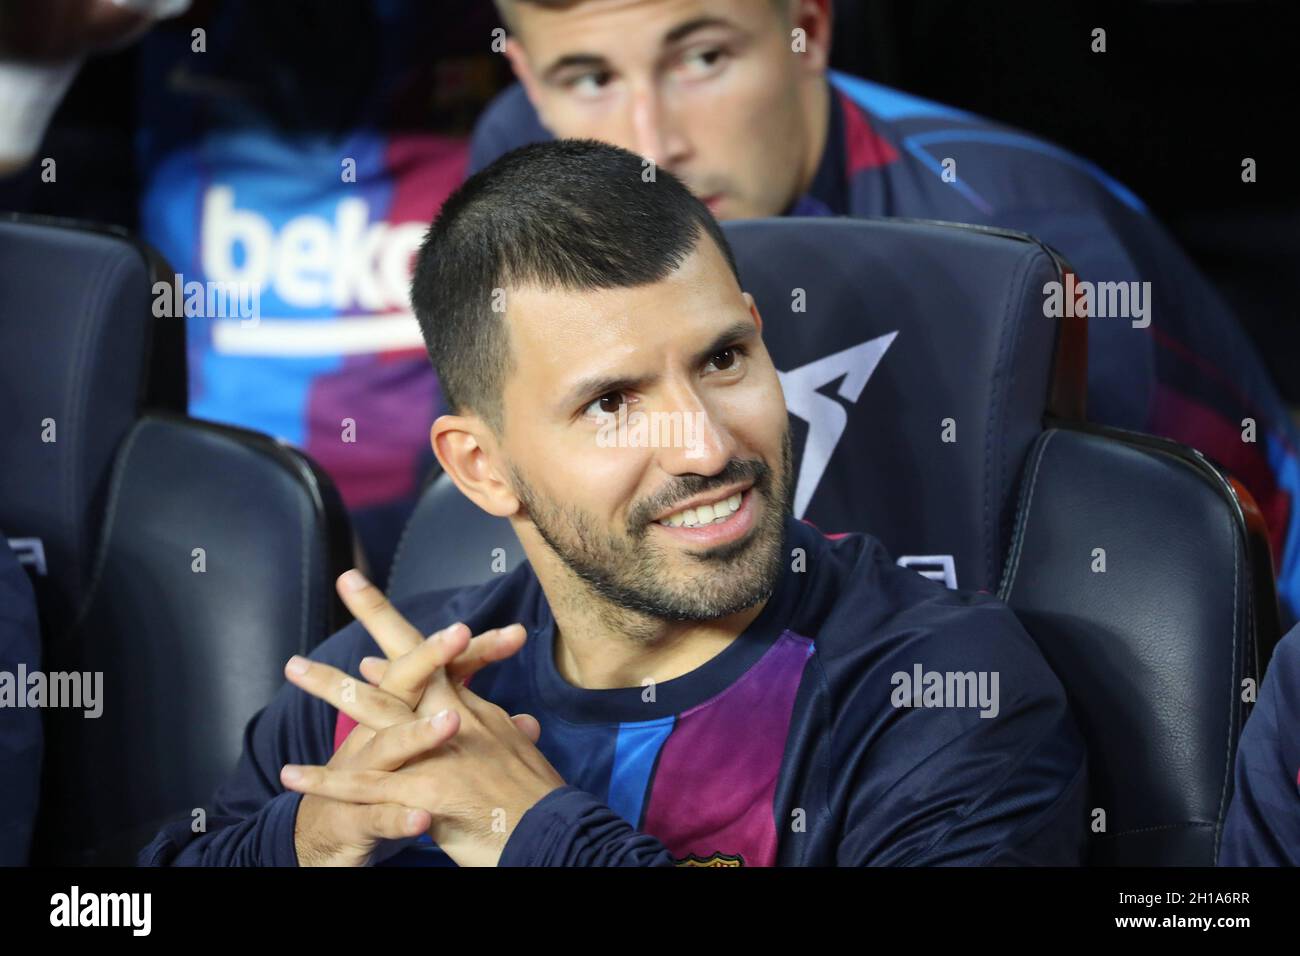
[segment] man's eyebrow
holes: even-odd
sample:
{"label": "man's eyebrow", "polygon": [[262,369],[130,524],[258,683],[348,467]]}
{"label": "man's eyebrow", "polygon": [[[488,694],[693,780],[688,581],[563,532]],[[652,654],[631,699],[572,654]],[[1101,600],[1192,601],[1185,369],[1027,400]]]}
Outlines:
{"label": "man's eyebrow", "polygon": [[752,321],[742,320],[737,320],[716,336],[709,346],[696,353],[695,364],[699,364],[726,348],[748,341],[757,335],[757,329]]}
{"label": "man's eyebrow", "polygon": [[593,70],[604,70],[609,68],[606,58],[597,54],[577,53],[564,55],[548,66],[541,73],[544,82],[554,82],[560,73],[575,67],[583,67]]}
{"label": "man's eyebrow", "polygon": [[731,29],[736,29],[737,25],[726,18],[715,16],[702,16],[678,25],[667,31],[662,38],[661,45],[668,46],[680,42],[693,33],[709,27],[719,27]]}
{"label": "man's eyebrow", "polygon": [[[655,376],[596,375],[581,380],[567,391],[559,407],[567,410],[589,396],[594,398],[613,392],[638,390],[653,380]],[[694,357],[694,364],[699,364],[726,348],[748,341],[757,335],[757,329],[751,321],[738,320],[716,335],[708,346],[698,351]]]}
{"label": "man's eyebrow", "polygon": [[652,380],[651,376],[638,377],[603,375],[584,378],[567,391],[559,406],[563,410],[567,411],[590,395],[593,399],[612,392],[637,390]]}
{"label": "man's eyebrow", "polygon": [[[609,62],[604,56],[592,53],[570,53],[562,56],[541,71],[543,81],[554,82],[558,74],[567,70],[581,67],[591,70],[609,69]],[[695,32],[711,27],[720,27],[730,29],[737,29],[737,25],[726,18],[714,16],[701,16],[670,28],[664,35],[661,41],[662,47],[668,47],[681,42]]]}

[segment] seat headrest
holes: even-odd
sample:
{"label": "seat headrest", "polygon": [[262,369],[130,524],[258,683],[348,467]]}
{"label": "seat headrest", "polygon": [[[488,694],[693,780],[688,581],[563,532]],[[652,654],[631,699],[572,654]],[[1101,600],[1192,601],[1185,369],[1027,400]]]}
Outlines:
{"label": "seat headrest", "polygon": [[526,559],[518,538],[507,519],[489,515],[463,495],[447,474],[439,472],[425,487],[403,532],[393,560],[386,589],[391,600],[396,601],[432,590],[454,589],[479,584],[498,574],[509,572]]}
{"label": "seat headrest", "polygon": [[[794,513],[828,532],[865,531],[881,539],[895,557],[929,572],[954,571],[958,586],[995,588],[1009,541],[1015,488],[1025,456],[1049,411],[1069,417],[1082,416],[1086,341],[1081,321],[1067,325],[1044,315],[1045,285],[1063,280],[1064,263],[1051,251],[1023,233],[920,221],[785,218],[726,223],[745,290],[753,294],[764,321],[763,338],[780,376],[791,418],[797,479]],[[1058,342],[1058,328],[1070,330]]]}
{"label": "seat headrest", "polygon": [[32,569],[46,634],[60,634],[84,599],[112,456],[144,405],[179,411],[185,410],[185,352],[183,319],[154,319],[151,287],[157,278],[169,277],[161,260],[122,233],[64,221],[10,216],[0,221],[0,298],[6,315],[0,334],[0,399],[7,411],[0,419],[0,445],[9,453],[0,475],[0,525],[11,539],[24,539],[18,548]]}

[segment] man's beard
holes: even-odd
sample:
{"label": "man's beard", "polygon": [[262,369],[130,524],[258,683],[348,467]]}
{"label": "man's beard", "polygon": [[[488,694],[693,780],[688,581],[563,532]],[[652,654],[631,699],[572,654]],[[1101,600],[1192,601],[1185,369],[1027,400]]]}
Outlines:
{"label": "man's beard", "polygon": [[[613,606],[660,619],[685,622],[714,620],[747,609],[770,596],[780,575],[783,561],[784,520],[791,512],[793,495],[791,438],[788,426],[783,434],[781,474],[777,475],[762,461],[732,459],[721,472],[714,476],[683,475],[654,498],[633,508],[625,536],[607,533],[586,513],[570,505],[560,505],[541,499],[513,464],[510,468],[515,491],[544,542],[578,578]],[[667,573],[668,557],[663,547],[652,540],[651,519],[676,503],[750,478],[758,495],[754,503],[761,508],[750,531],[740,539],[686,555],[699,569],[681,580]]]}

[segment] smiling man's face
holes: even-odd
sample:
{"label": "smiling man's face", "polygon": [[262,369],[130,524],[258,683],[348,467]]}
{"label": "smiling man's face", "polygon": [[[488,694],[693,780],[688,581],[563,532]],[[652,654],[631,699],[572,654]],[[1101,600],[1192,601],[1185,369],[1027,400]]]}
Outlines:
{"label": "smiling man's face", "polygon": [[[792,489],[788,417],[777,373],[760,338],[761,320],[712,240],[703,236],[681,266],[661,281],[637,287],[580,292],[526,288],[508,290],[506,316],[514,367],[502,392],[505,429],[499,445],[513,489],[539,540],[523,542],[531,552],[544,547],[595,593],[615,605],[665,620],[708,621],[749,608],[768,596],[779,574],[784,516],[789,512]],[[655,420],[670,426],[642,431],[610,434],[622,404],[628,422]]]}
{"label": "smiling man's face", "polygon": [[[558,137],[590,138],[621,146],[675,173],[721,220],[782,214],[813,181],[825,138],[825,96],[829,15],[825,2],[773,2],[769,0],[585,0],[556,9],[517,0],[508,6],[515,35],[505,51],[545,125]],[[796,52],[791,35],[796,28],[804,34],[804,48]]]}

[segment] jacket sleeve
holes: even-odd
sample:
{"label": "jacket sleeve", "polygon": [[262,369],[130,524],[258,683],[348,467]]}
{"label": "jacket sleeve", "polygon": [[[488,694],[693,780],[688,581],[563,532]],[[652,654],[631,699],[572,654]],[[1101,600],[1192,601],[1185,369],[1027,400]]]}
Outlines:
{"label": "jacket sleeve", "polygon": [[1235,764],[1233,797],[1227,813],[1218,863],[1227,866],[1300,866],[1300,734],[1300,626],[1293,629],[1276,647],[1256,705],[1242,733]]}
{"label": "jacket sleeve", "polygon": [[[28,864],[33,831],[37,814],[43,750],[42,716],[37,708],[0,708],[0,790],[0,866],[19,866]],[[2,534],[0,534],[0,670],[15,674],[21,665],[33,672],[40,668],[40,636],[34,595],[30,580]]]}
{"label": "jacket sleeve", "polygon": [[[141,866],[297,866],[294,837],[296,817],[301,795],[284,789],[279,780],[280,769],[287,763],[325,765],[332,755],[336,709],[286,682],[268,705],[251,719],[245,730],[242,752],[234,774],[217,789],[210,808],[168,824],[138,856]],[[320,645],[310,657],[351,672],[349,652],[356,644],[355,624]]]}
{"label": "jacket sleeve", "polygon": [[499,861],[498,866],[674,866],[674,861],[666,847],[654,837],[638,831],[595,797],[571,785],[551,792],[526,812],[510,836]]}
{"label": "jacket sleeve", "polygon": [[[1081,864],[1086,836],[1086,751],[1067,705],[1065,691],[1029,637],[1005,606],[988,605],[927,633],[919,629],[869,671],[836,711],[832,766],[842,768],[833,786],[841,789],[844,818],[836,859],[840,866],[1029,865],[1076,866]],[[954,706],[951,700],[930,701],[895,675],[912,675],[917,663],[924,673],[984,677],[993,706]]]}

